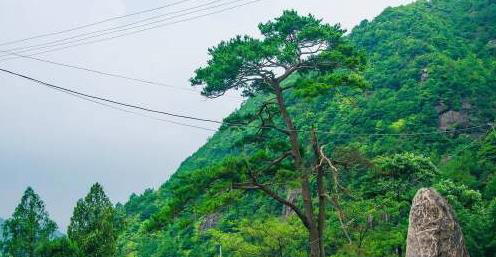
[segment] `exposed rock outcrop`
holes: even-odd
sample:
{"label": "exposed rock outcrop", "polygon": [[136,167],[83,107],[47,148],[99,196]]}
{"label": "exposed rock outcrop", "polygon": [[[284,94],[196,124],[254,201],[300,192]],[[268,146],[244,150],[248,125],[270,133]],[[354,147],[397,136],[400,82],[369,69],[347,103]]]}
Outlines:
{"label": "exposed rock outcrop", "polygon": [[469,122],[469,113],[473,106],[466,100],[462,100],[462,106],[461,110],[457,111],[450,109],[445,103],[441,101],[435,108],[439,115],[439,129],[445,131],[456,126],[460,126],[464,127],[468,126]]}
{"label": "exposed rock outcrop", "polygon": [[[288,192],[286,201],[293,203],[296,203],[297,197],[301,194],[301,190],[297,189],[289,189]],[[283,217],[287,218],[292,214],[294,213],[292,209],[289,207],[284,205],[282,213]]]}
{"label": "exposed rock outcrop", "polygon": [[464,112],[460,112],[451,110],[441,114],[439,117],[439,128],[442,130],[447,130],[451,127],[458,125],[466,125],[468,121],[468,115]]}
{"label": "exposed rock outcrop", "polygon": [[490,40],[487,45],[490,49],[496,49],[496,39],[492,40]]}
{"label": "exposed rock outcrop", "polygon": [[422,69],[421,76],[421,82],[423,82],[427,81],[429,77],[429,73],[427,68],[423,68],[425,69]]}
{"label": "exposed rock outcrop", "polygon": [[412,203],[410,213],[407,243],[406,257],[470,257],[466,249],[463,234],[450,205],[442,197],[438,192],[430,188],[423,188],[418,191]]}
{"label": "exposed rock outcrop", "polygon": [[221,214],[216,212],[217,213],[214,213],[210,214],[203,218],[202,222],[200,225],[199,229],[203,232],[207,230],[216,226],[217,226],[218,223],[221,217]]}

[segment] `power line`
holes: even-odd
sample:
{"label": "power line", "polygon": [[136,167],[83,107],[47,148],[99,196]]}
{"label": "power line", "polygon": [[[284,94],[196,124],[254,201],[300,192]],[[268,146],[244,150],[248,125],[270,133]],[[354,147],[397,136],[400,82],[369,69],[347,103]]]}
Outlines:
{"label": "power line", "polygon": [[[54,89],[65,92],[72,95],[78,96],[96,101],[108,103],[126,107],[129,108],[152,113],[198,121],[227,125],[231,127],[249,127],[247,124],[217,121],[216,120],[201,118],[156,110],[145,107],[120,102],[102,97],[94,96],[58,86],[24,75],[11,71],[0,68],[0,71],[19,77],[23,78],[48,87]],[[339,133],[319,130],[315,132],[325,134],[347,136],[420,136],[425,135],[446,134],[461,131],[466,131],[491,126],[487,124],[483,125],[460,129],[457,129],[446,131],[426,132],[410,133]],[[253,127],[256,128],[275,129],[273,127],[267,126],[260,127]],[[309,130],[294,130],[300,132],[312,132]]]}
{"label": "power line", "polygon": [[[489,126],[491,126],[487,124],[485,125],[475,126],[466,128],[456,129],[443,131],[425,132],[403,133],[342,133],[336,132],[320,131],[316,131],[316,132],[324,134],[336,135],[347,136],[415,136],[443,134],[447,134],[455,132],[468,131],[476,129],[485,128]],[[309,130],[299,130],[297,131],[304,132],[312,132]]]}
{"label": "power line", "polygon": [[[101,75],[111,77],[133,81],[142,83],[150,85],[159,86],[170,88],[176,90],[180,90],[184,91],[188,93],[197,94],[198,92],[192,89],[188,88],[183,88],[164,83],[132,77],[130,76],[107,72],[89,68],[73,65],[57,62],[46,59],[23,55],[15,53],[10,53],[6,51],[0,50],[0,52],[8,53],[8,54],[20,57],[54,65],[69,68],[80,70]],[[243,101],[243,97],[227,96],[228,98],[235,99],[239,101]]]}
{"label": "power line", "polygon": [[[245,3],[236,5],[211,12],[187,18],[167,23],[160,23],[167,19],[157,21],[132,27],[111,32],[104,33],[81,39],[49,46],[50,47],[54,47],[64,45],[69,45],[67,46],[61,47],[44,51],[33,53],[27,56],[32,56],[51,52],[58,51],[79,46],[87,45],[110,40],[139,33],[150,30],[172,25],[205,17],[224,12],[252,4],[263,0],[255,0]],[[114,36],[81,43],[76,43],[89,39],[102,36],[121,32],[141,27],[146,27],[146,28],[141,29],[128,32]],[[12,57],[10,58],[1,59],[0,62],[20,58],[18,57]],[[241,1],[243,0],[237,0],[229,3],[230,4]],[[156,24],[157,23],[159,24],[149,27],[145,26]],[[48,48],[47,46],[42,48]],[[207,8],[212,9],[213,7]],[[202,10],[198,10],[197,12]]]}
{"label": "power line", "polygon": [[11,71],[0,68],[0,71],[19,77],[26,79],[45,86],[56,89],[61,90],[66,92],[84,97],[95,100],[109,103],[122,106],[147,112],[160,114],[173,117],[194,120],[198,121],[214,123],[218,124],[222,124],[223,122],[210,119],[200,118],[184,115],[177,114],[163,111],[156,110],[149,108],[130,104],[124,103],[109,99],[101,97],[94,96],[69,89],[57,86],[28,76],[24,75]]}
{"label": "power line", "polygon": [[145,10],[124,15],[120,16],[116,16],[95,22],[79,26],[72,28],[54,32],[42,34],[25,38],[6,42],[0,43],[0,46],[9,45],[13,44],[27,41],[40,38],[52,36],[61,34],[78,30],[109,22],[110,21],[121,19],[128,17],[142,14],[159,10],[176,5],[187,2],[192,0],[183,0],[177,2],[165,5],[150,9]]}
{"label": "power line", "polygon": [[123,75],[105,72],[88,68],[63,63],[55,62],[50,60],[22,55],[14,53],[9,53],[11,54],[19,57],[26,58],[37,61],[55,65],[74,69],[90,72],[102,75],[114,77],[144,83],[153,85],[166,87],[190,92],[197,92],[193,89],[181,88],[168,84],[141,79],[130,77]]}
{"label": "power line", "polygon": [[487,125],[489,126],[489,130],[488,128],[483,135],[478,138],[476,138],[469,144],[464,147],[460,150],[456,151],[454,154],[448,155],[451,159],[452,158],[459,155],[459,154],[481,142],[490,134],[491,130],[494,131],[495,131],[495,129],[494,125]]}
{"label": "power line", "polygon": [[132,114],[150,119],[168,123],[187,127],[194,128],[207,131],[216,132],[217,130],[209,128],[193,125],[174,121],[170,120],[163,119],[141,113],[135,112],[122,108],[121,108],[107,104],[75,94],[54,88],[51,89],[67,94],[68,94],[86,101],[88,101],[105,107],[124,112]]}
{"label": "power line", "polygon": [[[84,38],[62,43],[53,44],[48,46],[41,46],[34,49],[30,49],[22,51],[15,51],[18,53],[29,52],[49,48],[66,45],[70,45],[33,54],[34,55],[65,49],[83,45],[91,44],[112,39],[130,35],[149,30],[175,24],[195,19],[230,10],[256,2],[261,1],[261,0],[254,1],[234,6],[209,13],[169,23],[161,24],[162,22],[194,13],[219,7],[239,2],[244,0],[236,0],[234,1],[206,8],[176,16],[161,20],[123,29],[112,31],[91,36]],[[100,40],[95,40],[79,44],[73,44],[75,43],[82,42],[86,40],[112,34],[147,26],[159,23],[158,25],[148,28],[142,29],[137,31],[133,31],[120,35],[115,36],[108,38],[104,38]],[[8,58],[0,60],[3,61],[12,59],[14,58]],[[135,25],[132,23],[124,26]],[[12,52],[12,49],[7,50]]]}
{"label": "power line", "polygon": [[[65,45],[71,43],[83,41],[92,38],[123,31],[117,29],[128,27],[145,22],[150,20],[154,20],[159,18],[196,9],[202,7],[211,5],[217,2],[224,1],[222,0],[215,0],[196,6],[176,11],[166,13],[154,16],[133,22],[126,24],[98,30],[84,33],[60,39],[39,44],[25,46],[13,48],[4,51],[21,53],[44,49],[61,45]],[[206,8],[191,12],[178,15],[157,21],[125,29],[128,30],[161,22],[185,16],[194,13],[219,7],[227,4],[231,4],[243,0],[237,0],[239,1],[230,2]],[[72,39],[79,39],[69,42],[61,43]],[[98,34],[96,35],[84,38],[80,37],[88,36],[93,34]],[[107,33],[99,34],[96,33],[105,32]]]}

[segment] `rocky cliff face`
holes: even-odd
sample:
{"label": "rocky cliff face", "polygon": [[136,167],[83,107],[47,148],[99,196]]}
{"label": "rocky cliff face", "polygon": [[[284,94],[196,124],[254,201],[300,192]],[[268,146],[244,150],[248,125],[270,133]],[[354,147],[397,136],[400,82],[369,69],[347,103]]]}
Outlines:
{"label": "rocky cliff face", "polygon": [[419,190],[413,200],[409,220],[406,257],[470,257],[466,249],[463,234],[450,205],[442,197],[442,196],[432,188],[424,189]]}

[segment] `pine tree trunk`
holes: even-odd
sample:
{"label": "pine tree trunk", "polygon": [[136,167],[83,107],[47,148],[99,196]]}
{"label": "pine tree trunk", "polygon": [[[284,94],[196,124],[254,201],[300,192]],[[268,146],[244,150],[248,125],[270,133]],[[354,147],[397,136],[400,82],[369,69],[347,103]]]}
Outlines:
{"label": "pine tree trunk", "polygon": [[315,226],[313,226],[310,230],[309,236],[310,250],[310,257],[321,257],[320,244],[320,238],[318,228]]}
{"label": "pine tree trunk", "polygon": [[279,84],[275,84],[274,89],[280,112],[282,118],[288,130],[289,138],[292,150],[292,155],[294,159],[296,168],[301,175],[301,190],[303,199],[304,211],[308,223],[309,237],[310,257],[321,257],[320,250],[320,240],[319,231],[314,221],[312,197],[309,180],[309,170],[304,165],[300,149],[300,145],[297,132],[295,128],[292,120],[287,110],[284,100],[281,88]]}

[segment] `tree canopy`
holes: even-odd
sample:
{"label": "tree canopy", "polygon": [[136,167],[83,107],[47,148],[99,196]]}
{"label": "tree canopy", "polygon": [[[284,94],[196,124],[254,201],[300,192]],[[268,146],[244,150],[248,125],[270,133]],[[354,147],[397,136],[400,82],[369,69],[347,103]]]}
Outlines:
{"label": "tree canopy", "polygon": [[[191,80],[193,86],[204,85],[203,94],[209,97],[217,97],[223,95],[227,90],[234,89],[242,90],[243,94],[247,96],[252,96],[258,93],[272,92],[276,89],[274,85],[282,82],[291,75],[297,72],[319,78],[318,81],[309,80],[313,85],[322,87],[341,86],[344,81],[355,82],[363,87],[363,82],[357,72],[362,69],[365,62],[364,56],[358,53],[352,45],[343,38],[345,31],[338,25],[332,26],[323,22],[312,15],[301,16],[295,11],[286,11],[279,17],[271,21],[258,25],[263,39],[258,39],[247,36],[238,36],[228,41],[223,41],[217,46],[209,49],[210,59],[207,66],[196,70],[195,75]],[[332,73],[337,70],[341,71],[338,73]],[[283,90],[289,89],[287,85]]]}
{"label": "tree canopy", "polygon": [[36,249],[53,238],[57,229],[57,225],[49,217],[48,213],[45,209],[45,205],[38,195],[34,191],[31,187],[28,187],[24,193],[20,202],[11,218],[7,219],[3,225],[3,241],[1,245],[4,255],[10,257],[39,257]]}
{"label": "tree canopy", "polygon": [[112,204],[106,195],[101,185],[97,183],[92,186],[89,193],[85,198],[78,201],[73,214],[68,230],[68,238],[73,241],[79,250],[84,256],[93,257],[110,257],[114,256],[116,249],[116,242],[117,234],[115,220],[115,212]]}

